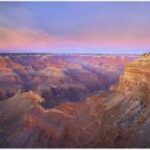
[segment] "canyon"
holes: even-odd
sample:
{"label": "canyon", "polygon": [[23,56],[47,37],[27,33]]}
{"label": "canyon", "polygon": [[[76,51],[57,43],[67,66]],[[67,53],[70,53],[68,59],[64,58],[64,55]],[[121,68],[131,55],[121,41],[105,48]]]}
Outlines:
{"label": "canyon", "polygon": [[[139,148],[150,147],[150,104],[150,54],[141,56],[141,57],[126,55],[119,55],[115,56],[110,55],[78,56],[31,56],[2,56],[0,59],[1,78],[0,82],[1,87],[0,116],[0,147],[23,148],[107,148]],[[46,91],[47,92],[46,96],[42,93]],[[71,93],[69,94],[62,95],[65,93]]]}
{"label": "canyon", "polygon": [[4,100],[16,94],[18,90],[26,92],[31,90],[38,94],[45,99],[42,105],[46,108],[51,108],[57,105],[66,101],[70,101],[75,102],[83,100],[88,96],[97,93],[101,91],[106,91],[111,85],[116,83],[119,79],[119,75],[123,72],[124,66],[139,56],[133,55],[93,55],[71,54],[66,55],[64,54],[57,55],[59,54],[1,54],[0,61],[0,101]]}

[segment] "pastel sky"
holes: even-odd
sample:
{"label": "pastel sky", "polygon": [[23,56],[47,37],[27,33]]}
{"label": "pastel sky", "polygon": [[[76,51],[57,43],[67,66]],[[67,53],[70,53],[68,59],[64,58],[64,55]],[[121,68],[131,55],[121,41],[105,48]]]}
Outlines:
{"label": "pastel sky", "polygon": [[35,52],[70,53],[141,53],[150,51],[150,2],[0,2],[0,52]]}

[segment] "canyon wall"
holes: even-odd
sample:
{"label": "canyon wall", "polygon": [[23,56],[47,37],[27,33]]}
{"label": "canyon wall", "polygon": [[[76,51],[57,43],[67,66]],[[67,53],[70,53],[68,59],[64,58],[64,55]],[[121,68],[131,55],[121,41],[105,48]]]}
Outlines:
{"label": "canyon wall", "polygon": [[75,102],[77,101],[84,100],[86,96],[92,95],[100,91],[107,90],[109,86],[117,82],[120,74],[122,73],[125,65],[129,62],[135,59],[138,56],[126,55],[84,55],[47,55],[41,54],[37,55],[35,54],[31,55],[27,54],[13,54],[6,56],[1,55],[0,60],[0,100],[4,100],[16,94],[18,90],[21,90],[27,92],[31,90],[42,96],[45,100],[42,105],[46,108],[52,107],[65,101],[71,101]]}
{"label": "canyon wall", "polygon": [[[1,147],[51,147],[72,148],[76,147],[90,148],[88,147],[111,148],[129,148],[150,147],[150,107],[149,103],[150,99],[150,60],[150,56],[142,56],[137,60],[127,65],[124,73],[120,78],[118,85],[111,87],[109,91],[87,97],[85,100],[77,103],[66,102],[50,109],[45,109],[39,104],[44,100],[39,95],[33,92],[23,92],[21,91],[11,98],[0,103],[2,117],[0,119],[1,124],[0,126],[1,130],[0,143]],[[23,106],[23,110],[19,108]],[[16,108],[15,112],[12,110]],[[14,122],[11,124],[7,122]]]}

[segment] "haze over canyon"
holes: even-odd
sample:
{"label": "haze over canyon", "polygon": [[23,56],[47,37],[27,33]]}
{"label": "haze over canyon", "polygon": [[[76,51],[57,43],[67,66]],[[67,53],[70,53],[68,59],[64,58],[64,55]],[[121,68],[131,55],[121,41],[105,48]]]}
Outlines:
{"label": "haze over canyon", "polygon": [[0,61],[1,66],[0,77],[0,146],[3,147],[19,148],[17,147],[46,148],[86,147],[144,147],[150,147],[150,142],[148,137],[150,132],[149,112],[150,88],[150,55],[146,54],[142,56],[134,55],[76,55],[28,54],[1,54]]}

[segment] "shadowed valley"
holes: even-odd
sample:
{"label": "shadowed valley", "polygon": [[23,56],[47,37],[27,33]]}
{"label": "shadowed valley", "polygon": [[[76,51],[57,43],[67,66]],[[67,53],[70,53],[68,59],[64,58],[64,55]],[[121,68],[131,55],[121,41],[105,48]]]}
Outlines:
{"label": "shadowed valley", "polygon": [[130,56],[94,55],[66,55],[34,54],[3,54],[0,58],[0,100],[4,100],[16,94],[18,90],[27,92],[31,90],[35,92],[45,99],[43,105],[47,108],[52,107],[65,101],[72,101],[76,102],[84,99],[88,96],[99,92],[107,90],[110,86],[118,81],[120,75],[123,71],[125,65],[130,62],[137,57],[135,56]]}

